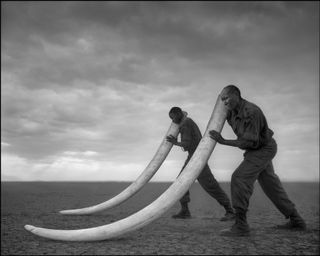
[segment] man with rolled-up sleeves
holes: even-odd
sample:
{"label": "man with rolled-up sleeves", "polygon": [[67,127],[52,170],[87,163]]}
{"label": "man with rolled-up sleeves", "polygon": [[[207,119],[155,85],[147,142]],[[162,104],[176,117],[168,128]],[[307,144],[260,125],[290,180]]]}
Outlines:
{"label": "man with rolled-up sleeves", "polygon": [[237,136],[237,140],[228,140],[223,138],[220,133],[214,130],[209,132],[211,138],[220,144],[239,148],[245,150],[244,159],[232,175],[231,184],[231,194],[232,204],[236,214],[235,223],[230,229],[221,230],[221,235],[228,236],[246,236],[250,234],[250,229],[246,218],[246,214],[248,210],[249,200],[253,192],[254,183],[257,179],[264,192],[278,209],[286,218],[290,218],[289,222],[283,225],[278,225],[278,228],[282,228],[296,230],[306,230],[306,225],[304,221],[298,213],[294,205],[288,197],[278,177],[275,173],[273,168],[272,159],[276,155],[277,149],[276,141],[272,138],[273,132],[268,126],[266,118],[260,108],[254,104],[242,98],[239,88],[233,85],[227,85],[220,94],[222,100],[228,109],[227,121]]}
{"label": "man with rolled-up sleeves", "polygon": [[[196,123],[190,118],[186,117],[185,113],[178,107],[173,107],[169,112],[169,116],[174,123],[180,124],[179,132],[181,136],[181,140],[179,143],[176,138],[172,136],[168,136],[166,140],[177,146],[181,147],[188,152],[188,156],[182,169],[180,173],[182,172],[187,164],[191,158],[197,147],[202,138],[201,133]],[[225,208],[226,212],[224,216],[219,220],[223,221],[227,221],[234,220],[235,217],[234,212],[231,206],[231,203],[226,193],[222,189],[217,181],[212,174],[208,164],[206,164],[197,179],[202,187],[209,195],[217,200],[219,204]],[[190,201],[190,193],[188,190],[180,200],[181,208],[180,212],[171,217],[176,218],[186,219],[191,217],[190,210],[189,212],[188,204]]]}

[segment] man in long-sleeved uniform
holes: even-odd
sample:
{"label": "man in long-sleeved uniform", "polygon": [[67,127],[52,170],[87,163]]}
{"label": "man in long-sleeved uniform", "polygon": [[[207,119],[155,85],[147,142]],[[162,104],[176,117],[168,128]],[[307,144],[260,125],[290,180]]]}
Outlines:
{"label": "man in long-sleeved uniform", "polygon": [[290,218],[290,221],[284,225],[279,225],[278,228],[283,228],[303,230],[306,229],[306,224],[297,211],[294,204],[289,199],[277,175],[275,174],[272,163],[272,159],[276,155],[277,147],[276,141],[272,138],[273,132],[268,126],[266,118],[260,108],[254,104],[245,100],[241,96],[240,90],[235,85],[227,85],[221,93],[221,99],[228,108],[228,112],[227,121],[237,136],[237,140],[227,140],[222,137],[221,134],[213,130],[209,132],[211,138],[221,144],[236,147],[245,150],[244,159],[237,169],[233,173],[231,181],[231,195],[233,207],[236,215],[235,223],[230,229],[222,230],[222,235],[231,236],[244,236],[249,235],[250,231],[246,218],[246,213],[248,209],[249,200],[253,192],[254,182],[258,180],[263,190],[278,209],[286,218]]}
{"label": "man in long-sleeved uniform", "polygon": [[[190,118],[186,117],[180,107],[173,107],[169,112],[169,116],[174,123],[180,124],[180,128],[181,142],[178,142],[177,139],[172,136],[168,136],[167,140],[177,146],[181,147],[186,151],[188,151],[188,157],[180,173],[181,173],[191,158],[197,147],[202,137],[201,133],[198,127],[194,121]],[[226,212],[225,216],[221,218],[221,221],[228,221],[234,219],[234,213],[229,199],[225,192],[222,189],[212,174],[207,163],[197,179],[201,185],[208,194],[214,198],[225,208]],[[180,200],[181,210],[178,214],[171,216],[174,218],[190,218],[191,216],[188,206],[188,204],[190,201],[190,194],[188,190]]]}

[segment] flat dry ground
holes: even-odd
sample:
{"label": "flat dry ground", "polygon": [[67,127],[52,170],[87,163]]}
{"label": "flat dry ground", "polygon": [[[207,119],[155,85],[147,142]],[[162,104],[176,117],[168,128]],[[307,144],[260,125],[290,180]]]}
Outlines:
{"label": "flat dry ground", "polygon": [[[58,229],[77,229],[104,225],[119,220],[132,214],[152,202],[164,191],[169,187],[170,183],[149,183],[136,195],[121,205],[109,210],[90,216],[63,216],[58,214],[59,210],[89,206],[106,200],[114,196],[127,187],[131,183],[119,183],[103,182],[87,183],[65,182],[61,183],[49,182],[1,182],[1,255],[40,255],[67,254],[71,255],[90,254],[98,255],[123,254],[230,254],[250,255],[255,254],[273,255],[277,254],[298,255],[319,255],[319,183],[283,183],[286,191],[307,223],[308,231],[289,231],[277,230],[273,226],[287,222],[266,197],[257,183],[250,203],[248,220],[253,232],[250,237],[232,238],[219,236],[219,231],[230,226],[230,223],[220,222],[219,218],[224,214],[223,208],[213,199],[208,196],[196,182],[191,188],[191,200],[190,207],[193,218],[188,220],[175,220],[170,217],[180,209],[179,202],[161,217],[147,226],[116,239],[97,242],[66,242],[49,240],[34,235],[23,228],[25,224]],[[230,183],[220,183],[226,192],[230,195]]]}

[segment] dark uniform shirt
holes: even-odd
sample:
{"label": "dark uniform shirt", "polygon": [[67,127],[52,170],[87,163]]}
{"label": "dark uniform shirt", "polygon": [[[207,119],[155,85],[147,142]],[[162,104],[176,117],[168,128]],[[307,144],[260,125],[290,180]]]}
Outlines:
{"label": "dark uniform shirt", "polygon": [[268,143],[271,139],[273,135],[273,131],[268,127],[267,121],[262,111],[259,107],[252,103],[242,99],[241,105],[238,114],[234,110],[229,112],[227,117],[227,121],[232,128],[234,132],[237,136],[239,140],[243,140],[244,144],[241,148],[246,150],[249,149],[256,149],[260,148]]}
{"label": "dark uniform shirt", "polygon": [[183,124],[180,127],[181,141],[182,143],[186,143],[186,145],[184,148],[185,151],[188,151],[190,157],[193,153],[194,153],[199,143],[202,138],[202,135],[200,130],[196,123],[190,118],[187,117]]}

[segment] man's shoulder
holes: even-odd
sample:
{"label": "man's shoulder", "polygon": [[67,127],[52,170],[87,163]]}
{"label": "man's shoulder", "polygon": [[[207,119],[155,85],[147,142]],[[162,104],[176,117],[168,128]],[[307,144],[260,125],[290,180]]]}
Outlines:
{"label": "man's shoulder", "polygon": [[261,109],[255,104],[249,101],[245,100],[244,101],[244,105],[243,110],[246,115],[249,116],[260,114],[263,114]]}
{"label": "man's shoulder", "polygon": [[186,118],[181,126],[181,129],[186,128],[191,128],[195,126],[197,126],[197,125],[190,117],[186,117]]}
{"label": "man's shoulder", "polygon": [[192,119],[192,118],[188,117],[187,116],[186,123],[190,125],[194,125],[197,126],[196,122]]}

